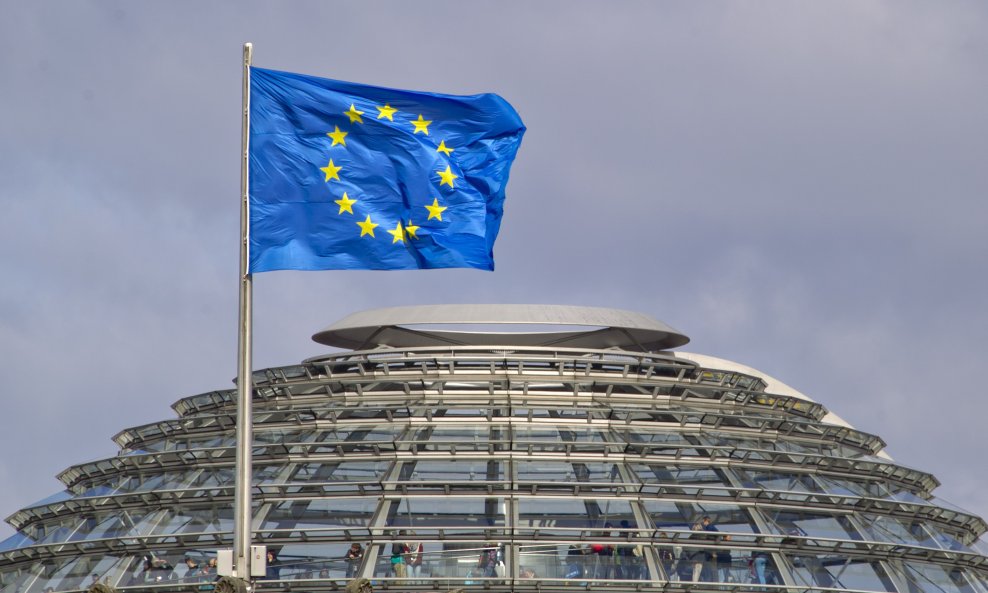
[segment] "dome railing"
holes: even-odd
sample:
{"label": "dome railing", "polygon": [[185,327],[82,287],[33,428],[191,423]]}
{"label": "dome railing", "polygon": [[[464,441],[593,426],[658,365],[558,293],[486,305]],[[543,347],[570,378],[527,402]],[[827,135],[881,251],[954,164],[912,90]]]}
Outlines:
{"label": "dome railing", "polygon": [[[448,480],[420,481],[411,484],[395,480],[353,481],[333,481],[316,484],[311,483],[263,484],[254,486],[258,502],[360,496],[387,491],[397,491],[404,495],[417,495],[494,493],[513,490],[509,495],[548,493],[557,494],[564,492],[583,496],[603,493],[638,500],[650,499],[723,502],[728,499],[750,506],[769,504],[778,508],[852,509],[864,512],[877,512],[881,515],[920,518],[967,531],[975,538],[985,532],[985,523],[979,518],[933,505],[857,496],[845,496],[821,492],[801,492],[674,483],[594,482],[571,480],[549,482],[519,479],[513,480]],[[232,486],[211,486],[195,488],[170,489],[73,499],[18,511],[7,520],[16,528],[21,529],[35,522],[82,513],[94,513],[198,502],[203,499],[208,502],[222,502],[232,498]]]}
{"label": "dome railing", "polygon": [[[495,539],[511,546],[521,546],[527,543],[551,543],[560,546],[575,544],[638,545],[657,547],[665,545],[680,546],[685,554],[692,550],[723,550],[742,554],[756,552],[780,554],[786,559],[790,555],[828,554],[867,560],[896,560],[935,563],[943,567],[986,569],[988,558],[976,553],[897,543],[789,535],[718,532],[718,536],[731,535],[730,541],[697,538],[697,532],[687,529],[627,529],[628,536],[613,537],[614,528],[593,529],[556,527],[551,535],[544,536],[545,529],[516,527],[508,535],[507,528],[487,527],[470,528],[437,525],[426,529],[416,529],[416,539],[429,547],[447,542],[475,542],[480,545]],[[0,558],[12,564],[32,560],[40,555],[54,559],[97,554],[129,555],[137,557],[150,551],[163,553],[175,548],[186,549],[228,545],[232,535],[228,532],[201,531],[176,534],[146,535],[123,538],[107,538],[65,543],[41,544],[0,552]],[[369,546],[387,547],[405,541],[404,526],[369,530],[317,528],[260,529],[254,531],[255,541],[270,545],[369,542]]]}

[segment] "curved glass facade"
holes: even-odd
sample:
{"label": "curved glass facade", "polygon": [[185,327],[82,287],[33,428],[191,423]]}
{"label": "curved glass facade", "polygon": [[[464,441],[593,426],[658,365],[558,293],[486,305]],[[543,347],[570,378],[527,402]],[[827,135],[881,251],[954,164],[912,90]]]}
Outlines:
{"label": "curved glass facade", "polygon": [[[772,393],[764,376],[702,366],[671,351],[643,352],[623,344],[620,348],[508,347],[500,337],[497,346],[478,344],[411,346],[377,344],[254,373],[254,539],[277,555],[259,589],[309,591],[340,589],[349,577],[362,576],[393,590],[444,591],[460,587],[494,591],[707,589],[816,590],[988,593],[988,560],[978,539],[986,529],[985,521],[933,499],[934,476],[898,465],[883,455],[881,438],[824,420],[827,409],[803,397]],[[18,533],[0,544],[0,593],[86,590],[96,579],[118,588],[207,591],[216,575],[207,567],[217,548],[231,547],[236,390],[187,397],[173,404],[178,417],[119,432],[117,457],[69,467],[59,475],[67,490],[8,517]],[[358,558],[347,558],[352,544],[360,544]]]}

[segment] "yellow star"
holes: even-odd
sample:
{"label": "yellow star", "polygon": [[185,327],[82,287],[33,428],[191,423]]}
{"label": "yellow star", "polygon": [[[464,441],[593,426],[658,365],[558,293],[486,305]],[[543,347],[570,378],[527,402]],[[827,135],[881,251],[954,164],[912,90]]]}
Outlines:
{"label": "yellow star", "polygon": [[417,226],[414,226],[409,218],[409,222],[405,225],[404,229],[407,234],[410,238],[416,239],[418,238],[416,234],[418,229],[421,227]]}
{"label": "yellow star", "polygon": [[437,152],[441,152],[445,153],[448,158],[450,155],[455,149],[446,146],[443,139],[440,144],[437,148]]}
{"label": "yellow star", "polygon": [[369,234],[371,237],[375,237],[373,229],[380,225],[371,221],[370,215],[367,215],[366,220],[362,222],[355,223],[361,228],[361,232],[360,237],[362,237]]}
{"label": "yellow star", "polygon": [[434,198],[433,204],[424,206],[429,212],[428,220],[435,218],[442,222],[442,212],[448,208],[438,204],[438,199]]}
{"label": "yellow star", "polygon": [[351,104],[350,110],[342,112],[349,117],[350,123],[363,123],[361,116],[365,113],[356,109],[354,104]]}
{"label": "yellow star", "polygon": [[388,104],[383,107],[376,107],[380,112],[376,119],[388,118],[388,120],[393,122],[393,116],[397,111],[397,109],[393,108]]}
{"label": "yellow star", "polygon": [[338,214],[342,214],[344,212],[348,212],[353,215],[352,206],[354,204],[358,201],[349,198],[345,191],[342,198],[333,202],[340,206]]}
{"label": "yellow star", "polygon": [[422,114],[419,114],[418,119],[410,122],[414,127],[413,134],[421,132],[428,136],[428,126],[433,122],[430,120],[424,120]]}
{"label": "yellow star", "polygon": [[345,138],[348,134],[348,132],[344,132],[340,130],[338,126],[334,126],[335,131],[326,134],[333,140],[332,146],[339,144],[346,146],[345,142]]}
{"label": "yellow star", "polygon": [[453,180],[459,177],[458,175],[454,174],[451,170],[448,164],[445,171],[437,171],[437,172],[441,179],[440,185],[446,184],[453,188]]}
{"label": "yellow star", "polygon": [[319,169],[325,173],[325,181],[327,182],[332,179],[339,181],[340,179],[338,173],[343,167],[335,166],[333,161],[334,160],[330,159],[328,165]]}
{"label": "yellow star", "polygon": [[395,229],[386,231],[394,236],[393,243],[404,242],[404,231],[399,220]]}

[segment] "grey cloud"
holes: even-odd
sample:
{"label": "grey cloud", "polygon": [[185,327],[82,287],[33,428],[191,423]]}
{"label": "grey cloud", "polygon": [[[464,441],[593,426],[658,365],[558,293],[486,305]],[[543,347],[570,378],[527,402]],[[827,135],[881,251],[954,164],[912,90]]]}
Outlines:
{"label": "grey cloud", "polygon": [[985,407],[976,384],[988,339],[988,287],[984,278],[988,135],[985,7],[982,3],[850,2],[817,3],[514,3],[125,3],[8,3],[0,30],[0,237],[0,370],[4,376],[0,508],[9,513],[58,489],[52,476],[67,465],[115,453],[109,437],[125,427],[168,417],[175,398],[227,386],[235,373],[236,288],[239,173],[240,43],[253,40],[257,65],[384,85],[450,92],[496,91],[512,101],[530,128],[512,175],[494,274],[463,270],[416,273],[270,273],[256,277],[256,367],[291,363],[323,351],[307,337],[342,315],[366,307],[445,302],[552,302],[612,306],[647,312],[692,335],[690,348],[761,368],[819,400],[861,428],[884,436],[898,461],[938,475],[944,498],[988,516],[978,460]]}

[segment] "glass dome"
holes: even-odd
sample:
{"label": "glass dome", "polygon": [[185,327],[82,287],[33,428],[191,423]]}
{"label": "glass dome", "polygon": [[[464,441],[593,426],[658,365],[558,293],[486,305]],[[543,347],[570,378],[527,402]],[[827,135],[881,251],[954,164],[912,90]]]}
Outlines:
{"label": "glass dome", "polygon": [[[253,539],[275,553],[266,576],[255,584],[261,590],[332,591],[358,575],[396,591],[477,591],[817,590],[988,593],[988,561],[978,540],[987,528],[984,520],[934,499],[935,477],[891,461],[880,438],[854,429],[808,397],[753,369],[715,358],[671,351],[689,341],[684,334],[641,314],[603,309],[517,306],[394,308],[356,314],[315,335],[318,342],[350,349],[254,374]],[[178,417],[124,430],[114,437],[121,450],[115,457],[70,467],[58,475],[67,489],[8,517],[18,533],[0,544],[0,593],[86,590],[97,581],[122,590],[211,590],[216,550],[232,546],[236,390],[221,390],[182,399],[172,405]],[[479,330],[492,325],[512,328],[510,332]]]}

